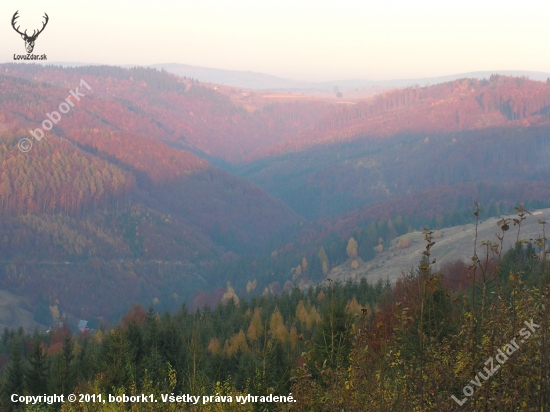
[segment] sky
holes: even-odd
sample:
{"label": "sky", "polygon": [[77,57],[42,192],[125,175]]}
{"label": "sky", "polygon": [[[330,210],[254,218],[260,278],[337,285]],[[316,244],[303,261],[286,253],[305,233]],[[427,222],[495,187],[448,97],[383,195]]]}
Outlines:
{"label": "sky", "polygon": [[25,54],[24,42],[11,26],[11,17],[19,9],[21,29],[40,29],[43,13],[47,12],[51,21],[36,42],[34,54],[47,54],[49,62],[74,62],[116,65],[146,65],[160,63],[180,63],[214,68],[260,72],[296,80],[325,81],[340,79],[358,79],[381,80],[440,76],[473,71],[520,70],[550,72],[550,2],[506,0],[499,1],[473,0],[451,1],[377,0],[196,0],[114,1],[2,0],[0,4],[0,62],[11,62],[14,54]]}

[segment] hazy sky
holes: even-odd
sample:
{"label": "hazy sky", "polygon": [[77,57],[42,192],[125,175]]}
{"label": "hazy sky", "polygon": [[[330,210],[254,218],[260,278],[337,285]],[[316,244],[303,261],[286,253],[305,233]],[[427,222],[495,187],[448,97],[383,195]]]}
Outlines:
{"label": "hazy sky", "polygon": [[34,54],[46,53],[49,61],[142,65],[174,62],[208,67],[263,72],[283,77],[313,81],[361,78],[376,80],[435,76],[482,70],[521,70],[550,71],[550,2],[534,1],[440,0],[436,1],[392,0],[196,0],[114,1],[2,0],[0,4],[0,62],[13,61],[13,53],[25,54],[23,39],[12,29],[10,22],[15,11],[19,9],[21,29],[40,28],[43,12],[47,12],[50,18],[49,25],[37,39]]}

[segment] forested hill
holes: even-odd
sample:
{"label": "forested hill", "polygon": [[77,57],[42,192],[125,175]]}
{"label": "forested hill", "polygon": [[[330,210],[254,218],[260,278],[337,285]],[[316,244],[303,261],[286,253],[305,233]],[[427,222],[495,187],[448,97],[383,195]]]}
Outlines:
{"label": "forested hill", "polygon": [[[246,180],[213,166],[190,152],[163,142],[168,134],[151,113],[145,113],[133,102],[101,95],[98,77],[85,76],[90,91],[80,83],[80,75],[69,71],[54,71],[48,82],[37,80],[27,72],[40,69],[30,66],[24,69],[29,78],[15,78],[7,67],[0,76],[0,207],[1,213],[0,288],[30,298],[30,309],[35,312],[35,321],[48,325],[48,305],[57,303],[63,312],[81,317],[116,318],[133,303],[154,301],[171,308],[176,307],[196,289],[225,286],[223,277],[205,279],[199,266],[218,260],[227,252],[260,251],[282,230],[298,222],[298,216],[283,203]],[[28,131],[42,128],[41,124],[78,87],[82,97],[72,99],[73,106],[40,141],[32,139],[32,149],[24,154],[18,149],[18,141],[31,137]],[[169,88],[176,94],[188,86],[173,87],[177,82],[173,77],[150,70],[152,87],[141,84],[136,88],[152,89],[150,99]],[[55,74],[68,76],[72,73],[76,81],[57,79]]]}
{"label": "forested hill", "polygon": [[324,99],[292,94],[260,92],[204,83],[145,68],[124,69],[116,67],[96,66],[65,68],[50,66],[5,64],[1,66],[4,75],[56,85],[66,91],[77,86],[83,77],[92,88],[94,93],[112,104],[116,101],[135,115],[119,112],[114,105],[104,119],[124,131],[145,133],[150,137],[195,150],[203,154],[233,162],[241,162],[279,154],[299,151],[323,143],[349,142],[368,137],[382,138],[405,133],[431,134],[438,132],[455,132],[515,125],[526,127],[546,122],[550,96],[550,84],[522,78],[494,75],[487,79],[461,79],[426,87],[412,87],[385,92],[370,99]]}

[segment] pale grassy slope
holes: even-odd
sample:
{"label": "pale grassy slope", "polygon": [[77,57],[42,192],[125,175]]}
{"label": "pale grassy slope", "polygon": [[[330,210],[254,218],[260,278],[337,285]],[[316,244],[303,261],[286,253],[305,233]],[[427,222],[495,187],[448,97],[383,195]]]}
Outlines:
{"label": "pale grassy slope", "polygon": [[4,290],[0,290],[0,330],[4,330],[4,327],[15,328],[20,326],[24,328],[25,330],[30,331],[34,330],[35,328],[44,329],[44,325],[40,325],[33,320],[33,314],[30,310],[30,305],[26,298],[16,295]]}
{"label": "pale grassy slope", "polygon": [[[404,235],[410,239],[410,247],[400,250],[396,246],[400,238],[394,240],[391,247],[381,253],[373,260],[369,262],[359,261],[358,269],[351,269],[349,261],[333,269],[328,277],[334,280],[346,280],[352,278],[357,279],[364,276],[370,281],[375,282],[379,279],[384,280],[388,279],[393,282],[401,276],[402,272],[418,265],[426,244],[424,237],[421,232],[415,232]],[[447,262],[457,259],[469,261],[472,255],[475,235],[475,224],[461,225],[440,230],[442,237],[434,239],[436,244],[432,247],[432,258],[436,258],[436,267]],[[542,235],[542,227],[537,220],[547,220],[550,224],[550,208],[531,212],[536,215],[528,216],[521,226],[520,238],[533,239]],[[484,252],[480,246],[482,240],[498,241],[495,235],[501,232],[497,224],[498,218],[492,218],[481,222],[478,228],[478,256],[482,256]],[[510,225],[510,229],[506,233],[504,241],[504,250],[508,249],[514,244],[517,234],[517,226]],[[550,232],[550,225],[547,225],[547,232]],[[505,217],[517,217],[511,215]]]}

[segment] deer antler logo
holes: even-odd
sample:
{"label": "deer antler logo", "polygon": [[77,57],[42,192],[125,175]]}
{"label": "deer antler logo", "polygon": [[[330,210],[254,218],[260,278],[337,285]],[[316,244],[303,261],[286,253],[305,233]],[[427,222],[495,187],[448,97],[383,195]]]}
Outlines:
{"label": "deer antler logo", "polygon": [[48,14],[44,13],[45,22],[43,22],[43,26],[39,31],[34,30],[32,35],[30,36],[27,35],[27,30],[24,32],[19,31],[19,26],[15,28],[16,20],[19,17],[17,12],[13,15],[12,22],[12,26],[17,33],[19,33],[25,42],[25,46],[28,54],[32,53],[34,48],[35,42],[38,36],[44,29],[48,23],[49,19]]}

